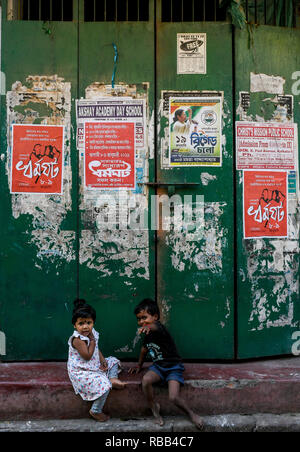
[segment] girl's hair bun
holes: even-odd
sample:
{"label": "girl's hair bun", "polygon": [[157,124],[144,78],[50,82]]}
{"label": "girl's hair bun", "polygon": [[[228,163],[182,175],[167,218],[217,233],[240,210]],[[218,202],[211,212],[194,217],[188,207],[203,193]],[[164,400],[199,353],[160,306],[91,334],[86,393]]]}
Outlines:
{"label": "girl's hair bun", "polygon": [[91,306],[87,304],[85,299],[80,299],[78,298],[73,301],[74,307],[72,317],[72,323],[74,325],[79,317],[86,318],[92,318],[95,323],[96,317],[96,313],[95,309]]}

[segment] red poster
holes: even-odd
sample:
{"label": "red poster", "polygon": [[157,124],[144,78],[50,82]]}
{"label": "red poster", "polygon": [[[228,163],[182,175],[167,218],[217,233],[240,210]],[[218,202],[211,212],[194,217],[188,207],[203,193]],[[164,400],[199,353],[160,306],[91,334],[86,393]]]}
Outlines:
{"label": "red poster", "polygon": [[135,124],[127,122],[85,122],[85,187],[89,189],[102,189],[135,188]]}
{"label": "red poster", "polygon": [[11,193],[35,193],[58,194],[62,194],[62,183],[64,130],[64,126],[30,125],[24,124],[20,125],[14,124],[12,135],[12,154],[11,177]]}
{"label": "red poster", "polygon": [[287,223],[287,215],[288,211],[287,200],[287,172],[267,171],[244,171],[244,238],[273,237],[287,237],[288,230]]}

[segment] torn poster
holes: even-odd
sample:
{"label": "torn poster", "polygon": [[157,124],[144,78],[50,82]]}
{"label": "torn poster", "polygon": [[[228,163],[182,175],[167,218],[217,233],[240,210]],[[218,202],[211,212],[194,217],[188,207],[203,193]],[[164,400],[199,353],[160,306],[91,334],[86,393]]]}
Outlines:
{"label": "torn poster", "polygon": [[297,125],[292,123],[264,123],[236,121],[236,147],[237,153],[236,166],[237,170],[250,169],[276,169],[295,170],[295,152],[297,148]]}
{"label": "torn poster", "polygon": [[206,33],[177,33],[177,74],[206,74]]}
{"label": "torn poster", "polygon": [[171,167],[186,166],[216,166],[218,167],[222,165],[221,126],[221,105],[222,101],[220,97],[205,97],[179,98],[170,98],[169,120],[170,134],[169,132],[170,140],[169,163]]}
{"label": "torn poster", "polygon": [[11,193],[35,193],[58,194],[62,193],[63,170],[64,126],[56,125],[43,125],[13,124],[12,129],[12,150],[11,173]]}
{"label": "torn poster", "polygon": [[284,93],[284,89],[283,85],[285,84],[285,79],[279,76],[268,75],[261,73],[257,74],[250,72],[250,92],[264,92],[272,94],[276,94],[283,95]]}
{"label": "torn poster", "polygon": [[85,122],[84,127],[85,144],[84,155],[84,185],[86,189],[108,189],[129,188],[134,189],[136,184],[135,177],[136,168],[135,159],[135,123],[123,122]]}
{"label": "torn poster", "polygon": [[287,237],[288,233],[288,224],[287,220],[288,210],[287,172],[271,171],[246,171],[243,172],[243,212],[244,234],[244,239],[255,238]]}

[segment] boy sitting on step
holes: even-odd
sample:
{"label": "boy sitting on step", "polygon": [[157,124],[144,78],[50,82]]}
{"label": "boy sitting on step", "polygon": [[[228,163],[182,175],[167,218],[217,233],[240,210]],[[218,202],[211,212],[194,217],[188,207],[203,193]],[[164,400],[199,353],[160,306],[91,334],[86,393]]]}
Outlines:
{"label": "boy sitting on step", "polygon": [[143,299],[136,307],[134,311],[137,318],[139,329],[139,333],[144,335],[143,345],[141,351],[137,367],[129,369],[129,373],[140,373],[142,369],[147,353],[149,353],[153,363],[145,374],[142,379],[142,387],[149,406],[157,423],[162,426],[164,422],[160,414],[160,407],[159,403],[154,401],[153,390],[152,384],[160,382],[168,382],[169,400],[185,412],[199,429],[203,429],[203,422],[200,416],[195,413],[187,404],[180,394],[180,386],[184,384],[183,371],[185,370],[173,339],[165,326],[161,324],[159,320],[160,316],[158,305],[151,299]]}

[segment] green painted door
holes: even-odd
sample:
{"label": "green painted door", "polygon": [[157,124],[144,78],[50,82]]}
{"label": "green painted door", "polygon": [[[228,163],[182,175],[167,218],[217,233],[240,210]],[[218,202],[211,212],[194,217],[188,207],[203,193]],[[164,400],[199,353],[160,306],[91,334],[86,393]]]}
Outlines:
{"label": "green painted door", "polygon": [[[96,309],[98,317],[97,325],[103,335],[102,343],[105,353],[118,355],[120,359],[136,357],[140,346],[137,342],[136,329],[136,321],[133,311],[136,304],[144,297],[155,297],[154,261],[155,249],[154,232],[146,228],[148,203],[151,189],[146,184],[149,179],[153,177],[154,159],[153,139],[154,101],[154,2],[150,1],[145,21],[141,9],[137,10],[135,1],[133,10],[107,9],[91,12],[89,16],[81,3],[79,22],[79,98],[91,99],[104,98],[109,100],[126,98],[143,99],[146,106],[146,139],[143,148],[136,148],[136,171],[140,176],[135,190],[107,190],[95,191],[83,189],[83,161],[81,155],[79,163],[80,186],[79,194],[79,295],[87,299]],[[111,210],[114,218],[106,224],[104,212],[114,207],[117,215]],[[145,217],[145,223],[141,220],[138,226],[130,226],[130,217]],[[119,19],[112,22],[112,17]]]}
{"label": "green painted door", "polygon": [[[292,353],[292,345],[295,340],[292,336],[294,331],[298,331],[300,315],[299,304],[299,229],[298,192],[294,185],[300,180],[297,168],[296,175],[289,173],[290,182],[288,192],[288,238],[279,238],[243,239],[243,192],[242,171],[237,171],[237,260],[238,296],[237,310],[238,320],[238,358],[244,358],[288,354]],[[236,91],[236,103],[237,119],[262,122],[269,121],[289,121],[299,124],[300,115],[299,102],[299,92],[297,88],[295,74],[299,66],[300,30],[267,26],[261,26],[247,31],[235,31]],[[283,92],[276,94],[270,83],[271,75],[283,84]],[[257,87],[250,78],[251,73],[260,79]],[[241,100],[244,95],[248,99],[241,110]]]}
{"label": "green painted door", "polygon": [[[158,2],[157,19],[157,119],[158,127],[157,150],[157,178],[159,195],[177,196],[183,205],[191,200],[193,215],[199,215],[198,227],[202,228],[201,235],[188,233],[184,223],[182,228],[159,229],[157,247],[157,296],[166,322],[177,342],[180,351],[184,357],[192,359],[229,359],[234,357],[234,224],[232,126],[232,96],[233,82],[231,49],[232,45],[231,26],[227,23],[210,23],[185,21],[184,14],[180,22],[165,21],[161,14],[161,2]],[[168,155],[170,123],[173,115],[169,115],[169,99],[183,96],[200,98],[211,96],[220,97],[223,110],[221,140],[222,163],[219,167],[203,166],[169,167]],[[206,74],[178,74],[177,61],[177,37],[179,33],[188,35],[199,33],[206,34]]]}
{"label": "green painted door", "polygon": [[[76,295],[77,277],[77,251],[76,228],[77,204],[77,161],[73,131],[76,124],[72,99],[77,98],[77,21],[54,21],[49,25],[37,20],[8,20],[7,2],[2,2],[1,57],[1,184],[0,206],[1,211],[0,294],[0,328],[6,335],[6,353],[3,358],[7,360],[31,360],[64,359],[66,355],[66,339],[70,322],[70,303]],[[64,167],[63,193],[59,195],[32,194],[28,193],[10,194],[10,172],[11,164],[12,124],[24,124],[65,125],[63,169]],[[76,18],[76,5],[74,12]]]}
{"label": "green painted door", "polygon": [[[293,72],[299,68],[299,30],[265,26],[242,32],[215,17],[193,20],[184,10],[173,8],[173,17],[168,16],[166,5],[173,3],[160,0],[127,1],[128,8],[112,7],[113,2],[92,2],[73,0],[73,20],[8,20],[7,1],[2,2],[1,59],[1,154],[0,329],[6,336],[6,361],[66,359],[68,337],[72,331],[71,316],[73,298],[85,297],[97,310],[97,329],[101,332],[103,353],[116,355],[123,359],[134,359],[140,348],[133,309],[143,297],[157,298],[163,319],[175,338],[184,359],[229,359],[276,355],[291,353],[292,333],[299,329],[299,222],[296,198],[291,188],[289,207],[289,239],[243,239],[243,197],[242,174],[235,170],[235,120],[269,121],[287,99],[279,99],[267,91],[255,92],[251,90],[250,73],[280,76],[285,81],[284,94],[289,98],[294,122],[299,121],[299,105],[293,90]],[[145,142],[136,154],[137,182],[135,190],[93,191],[84,187],[84,154],[77,142],[76,100],[85,99],[92,101],[112,99],[142,99],[146,108]],[[65,125],[63,194],[59,195],[10,194],[10,176],[13,124]],[[169,155],[171,123],[170,99],[218,99],[222,107],[220,142],[222,159],[220,165],[169,166]],[[206,70],[201,73],[178,73],[178,34],[202,34],[206,40]],[[187,233],[185,224],[178,226],[183,210],[176,211],[176,206],[192,208],[193,219],[199,213],[201,234]],[[160,200],[173,198],[163,219],[157,214],[163,210]],[[114,228],[110,216],[112,204],[116,214]],[[135,225],[127,225],[130,219],[138,219]]]}
{"label": "green painted door", "polygon": [[[98,308],[100,327],[103,331],[104,345],[109,350],[127,358],[136,355],[139,345],[136,339],[135,319],[132,313],[136,303],[145,297],[156,297],[162,312],[162,318],[175,336],[182,355],[188,358],[234,358],[233,293],[234,280],[231,271],[233,264],[233,179],[231,103],[232,91],[231,28],[229,24],[217,24],[165,23],[161,21],[161,2],[149,2],[150,13],[148,22],[86,22],[82,10],[79,21],[79,97],[90,98],[111,96],[111,83],[114,67],[115,50],[118,54],[115,76],[116,90],[120,90],[117,96],[132,96],[146,99],[148,107],[148,148],[142,158],[148,159],[149,169],[142,182],[143,193],[148,203],[149,223],[150,229],[146,231],[99,229],[97,221],[97,212],[106,206],[107,201],[99,198],[100,193],[94,193],[81,189],[79,193],[80,228],[79,275],[79,285],[80,295],[87,298]],[[168,118],[163,110],[171,90],[175,97],[183,91],[209,92],[221,97],[223,112],[222,150],[223,156],[222,167],[216,169],[204,167],[165,169],[164,162]],[[176,195],[182,198],[191,196],[195,201],[196,196],[204,197],[205,230],[202,237],[188,242],[184,231],[168,232],[151,228],[156,211],[157,196],[169,195],[172,186]],[[187,31],[194,32],[199,30],[208,36],[208,74],[202,77],[189,75],[176,76],[176,33]],[[151,142],[156,135],[155,162],[152,157]],[[217,44],[221,38],[224,46],[216,52]],[[153,131],[153,113],[157,129]],[[184,240],[186,248],[180,248]],[[82,185],[83,176],[81,171],[80,176]],[[116,327],[119,334],[114,334]]]}
{"label": "green painted door", "polygon": [[[0,330],[4,332],[6,341],[4,360],[33,360],[66,359],[67,339],[72,331],[71,316],[74,297],[85,297],[97,310],[97,327],[103,335],[103,349],[106,354],[114,353],[123,358],[129,358],[137,355],[136,321],[133,312],[135,304],[145,296],[155,297],[154,264],[155,243],[152,231],[147,229],[148,211],[147,203],[152,189],[145,185],[153,176],[154,160],[154,3],[150,2],[149,11],[132,1],[127,11],[113,9],[109,3],[103,18],[96,7],[91,21],[91,2],[63,2],[74,8],[66,21],[59,11],[52,12],[53,21],[42,21],[43,13],[36,3],[27,4],[28,9],[13,17],[9,7],[18,2],[5,2],[2,11],[2,49],[1,72],[6,80],[6,88],[1,84],[1,145],[2,149],[1,170],[1,273]],[[138,182],[134,191],[90,192],[84,189],[83,172],[83,152],[77,146],[76,99],[112,96],[144,100],[145,111],[144,146],[135,154]],[[64,181],[62,195],[10,194],[10,177],[12,138],[11,132],[13,123],[22,124],[65,125]],[[137,223],[137,227],[120,228],[116,223],[114,228],[99,226],[100,214],[109,207],[110,195],[114,196],[117,204],[117,217],[130,215],[130,221]],[[116,52],[118,56],[115,78],[116,86],[112,91],[112,77]],[[135,204],[123,202],[130,195],[134,198]],[[53,8],[58,3],[50,1]]]}

